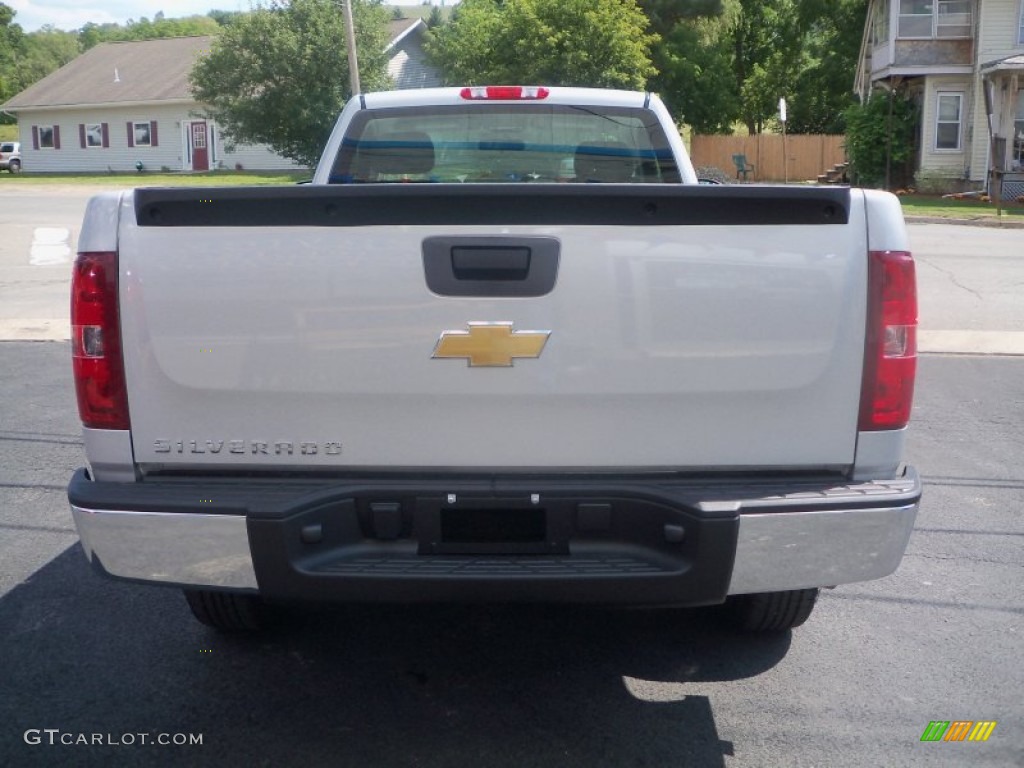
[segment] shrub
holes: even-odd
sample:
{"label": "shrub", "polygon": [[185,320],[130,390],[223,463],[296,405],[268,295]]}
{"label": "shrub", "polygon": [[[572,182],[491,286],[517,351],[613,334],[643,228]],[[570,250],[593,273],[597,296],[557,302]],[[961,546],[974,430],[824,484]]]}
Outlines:
{"label": "shrub", "polygon": [[857,185],[879,187],[885,184],[887,161],[890,169],[890,187],[909,187],[913,176],[913,150],[918,121],[918,110],[913,100],[900,92],[890,93],[875,91],[864,104],[853,105],[843,113],[846,124],[846,148],[852,181]]}

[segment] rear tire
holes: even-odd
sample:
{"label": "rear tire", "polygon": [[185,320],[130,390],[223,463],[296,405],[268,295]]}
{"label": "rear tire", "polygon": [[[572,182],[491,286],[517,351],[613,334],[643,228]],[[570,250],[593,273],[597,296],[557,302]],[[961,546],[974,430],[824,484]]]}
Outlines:
{"label": "rear tire", "polygon": [[814,607],[819,593],[819,588],[741,595],[730,597],[726,604],[726,611],[729,622],[738,629],[749,632],[781,632],[801,626],[809,617]]}
{"label": "rear tire", "polygon": [[219,631],[231,633],[256,631],[269,624],[267,608],[257,596],[246,594],[200,590],[184,590],[184,595],[193,614],[198,621]]}
{"label": "rear tire", "polygon": [[21,166],[20,160],[10,160],[8,167],[9,173],[13,173],[12,174],[20,172]]}

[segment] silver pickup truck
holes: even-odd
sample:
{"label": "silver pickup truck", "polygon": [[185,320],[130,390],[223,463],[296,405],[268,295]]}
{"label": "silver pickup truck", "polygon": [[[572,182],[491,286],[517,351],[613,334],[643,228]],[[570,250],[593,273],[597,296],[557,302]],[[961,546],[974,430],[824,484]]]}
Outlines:
{"label": "silver pickup truck", "polygon": [[544,601],[637,605],[721,605],[746,630],[783,631],[806,621],[821,587],[879,578],[896,570],[908,542],[921,492],[918,475],[901,461],[915,375],[917,314],[914,270],[899,203],[887,193],[832,187],[700,185],[667,110],[650,94],[587,89],[484,87],[365,94],[348,102],[310,184],[288,188],[144,189],[96,196],[88,205],[74,271],[72,311],[74,372],[89,467],[76,472],[67,491],[85,554],[98,570],[114,577],[183,588],[197,619],[222,630],[255,628],[275,601]]}

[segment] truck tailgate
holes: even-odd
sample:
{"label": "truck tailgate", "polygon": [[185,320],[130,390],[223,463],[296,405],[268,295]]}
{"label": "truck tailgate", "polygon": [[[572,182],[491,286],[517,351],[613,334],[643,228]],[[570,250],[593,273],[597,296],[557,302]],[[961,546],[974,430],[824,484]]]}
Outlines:
{"label": "truck tailgate", "polygon": [[[863,361],[868,248],[863,195],[846,190],[568,185],[425,185],[249,190],[140,190],[123,198],[119,238],[122,329],[135,461],[152,469],[502,468],[551,470],[841,468],[853,462]],[[468,255],[460,281],[472,283],[463,295],[429,286],[425,241],[456,267]],[[556,263],[551,285],[519,296],[520,270],[537,267],[541,249],[554,246]],[[479,268],[489,252],[500,263],[494,272]],[[469,351],[459,340],[478,339]],[[438,347],[444,334],[456,344]]]}

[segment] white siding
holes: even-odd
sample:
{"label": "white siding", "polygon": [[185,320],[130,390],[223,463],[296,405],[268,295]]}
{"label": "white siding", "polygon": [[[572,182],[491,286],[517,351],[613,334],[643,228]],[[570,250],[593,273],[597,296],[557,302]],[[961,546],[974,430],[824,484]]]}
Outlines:
{"label": "white siding", "polygon": [[972,103],[972,118],[970,124],[970,128],[973,139],[971,143],[968,160],[969,164],[969,177],[972,182],[982,183],[986,179],[988,164],[988,154],[989,144],[988,121],[982,88],[980,84],[973,94]]}
{"label": "white siding", "polygon": [[[982,7],[979,32],[978,61],[981,65],[1023,53],[1024,46],[1019,43],[1019,33],[1023,0],[985,0]],[[985,110],[984,95],[979,86],[975,95],[973,115],[971,124],[974,140],[971,148],[970,167],[970,179],[976,182],[984,182],[987,176],[989,143],[987,114]],[[1005,126],[997,126],[997,130],[1005,130]],[[997,90],[997,98],[1003,95]]]}
{"label": "white siding", "polygon": [[[25,172],[89,172],[93,173],[134,171],[138,161],[149,171],[159,171],[163,168],[175,171],[191,170],[183,143],[182,123],[193,120],[197,105],[183,103],[170,105],[59,109],[19,112],[18,116],[23,165]],[[218,131],[216,157],[224,168],[233,168],[238,162],[247,170],[282,169],[297,168],[295,164],[262,146],[240,145],[235,152],[227,152]],[[127,124],[133,122],[155,121],[157,126],[157,146],[129,146]],[[107,123],[109,147],[81,147],[79,124]],[[59,125],[61,149],[33,148],[33,126]]]}
{"label": "white siding", "polygon": [[227,143],[221,136],[219,126],[215,126],[215,132],[217,148],[217,158],[222,168],[230,170],[238,167],[245,170],[294,170],[304,167],[287,158],[280,156],[264,145],[238,144],[232,152],[227,149]]}
{"label": "white siding", "polygon": [[1011,56],[1024,50],[1018,41],[1021,7],[1021,0],[982,0],[981,21],[979,32],[978,61],[984,63]]}
{"label": "white siding", "polygon": [[[158,170],[163,166],[176,170],[180,169],[180,151],[175,122],[186,109],[186,105],[116,109],[77,109],[18,112],[19,131],[22,148],[23,167],[26,172],[110,172],[134,170],[136,161],[141,161],[148,170]],[[128,146],[127,121],[157,121],[157,146],[132,148]],[[107,123],[109,147],[80,148],[79,124]],[[59,125],[61,148],[33,148],[33,126]]]}
{"label": "white siding", "polygon": [[388,73],[392,78],[395,89],[403,89],[437,87],[443,85],[440,74],[426,62],[426,56],[423,50],[421,36],[414,33],[401,40],[398,45],[389,51],[390,57],[388,65]]}
{"label": "white siding", "polygon": [[[970,104],[973,96],[970,78],[933,76],[926,78],[922,116],[922,134],[920,175],[924,177],[934,177],[963,178],[968,168],[970,153],[968,149],[970,140],[969,121]],[[938,93],[960,93],[963,97],[961,107],[961,142],[959,150],[936,150],[936,123],[938,99]]]}

